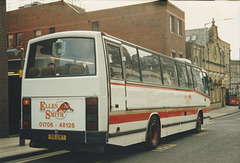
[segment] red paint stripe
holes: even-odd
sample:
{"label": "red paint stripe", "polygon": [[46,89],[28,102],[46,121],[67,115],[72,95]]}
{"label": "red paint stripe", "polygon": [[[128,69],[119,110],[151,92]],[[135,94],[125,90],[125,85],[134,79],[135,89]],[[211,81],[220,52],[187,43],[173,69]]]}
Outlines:
{"label": "red paint stripe", "polygon": [[[149,116],[150,116],[151,112],[147,113],[140,113],[134,114],[116,115],[110,116],[109,121],[110,125],[115,124],[131,122],[141,121],[146,120],[148,120]],[[184,116],[186,111],[186,115],[194,115],[198,113],[198,109],[192,109],[194,110],[189,110],[171,111],[166,111],[158,112],[160,118],[166,118],[173,117]],[[210,112],[210,108],[206,108],[202,109],[203,113],[207,113]]]}
{"label": "red paint stripe", "polygon": [[151,113],[140,113],[138,114],[134,114],[118,115],[110,116],[109,123],[112,124],[116,124],[130,122],[140,121],[147,120]]}
{"label": "red paint stripe", "polygon": [[125,86],[125,84],[121,83],[111,83],[112,85],[116,85]]}
{"label": "red paint stripe", "polygon": [[210,108],[204,108],[202,109],[203,113],[209,113],[210,112]]}

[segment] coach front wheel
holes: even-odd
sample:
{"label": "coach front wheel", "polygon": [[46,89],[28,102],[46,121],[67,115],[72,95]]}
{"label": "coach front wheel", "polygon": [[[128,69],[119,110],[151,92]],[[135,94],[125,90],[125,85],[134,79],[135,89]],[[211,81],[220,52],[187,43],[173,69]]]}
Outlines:
{"label": "coach front wheel", "polygon": [[153,116],[150,121],[148,125],[147,137],[145,145],[145,149],[148,150],[155,149],[157,146],[160,140],[160,127],[159,120],[154,116]]}
{"label": "coach front wheel", "polygon": [[198,115],[197,119],[195,132],[197,133],[201,132],[202,120],[200,115]]}

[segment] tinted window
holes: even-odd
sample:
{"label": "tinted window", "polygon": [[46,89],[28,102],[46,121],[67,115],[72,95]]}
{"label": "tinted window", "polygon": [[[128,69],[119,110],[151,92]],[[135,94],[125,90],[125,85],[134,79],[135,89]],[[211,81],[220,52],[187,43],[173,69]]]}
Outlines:
{"label": "tinted window", "polygon": [[111,78],[123,79],[122,78],[122,65],[121,58],[120,47],[109,44],[107,44],[107,51],[109,59],[110,68],[110,72]]}
{"label": "tinted window", "polygon": [[175,61],[173,60],[171,60],[167,58],[161,58],[161,62],[163,77],[164,85],[169,86],[178,86],[177,69],[176,71]]}
{"label": "tinted window", "polygon": [[192,75],[191,67],[189,66],[187,66],[188,79],[189,87],[192,88],[193,88],[193,84]]}
{"label": "tinted window", "polygon": [[158,84],[163,83],[161,82],[160,67],[159,58],[158,56],[145,51],[139,50],[139,55],[141,63],[142,77],[143,82],[157,83]]}
{"label": "tinted window", "polygon": [[180,87],[188,87],[188,78],[187,80],[188,76],[187,78],[187,73],[185,65],[180,63],[177,63],[178,75],[179,79],[179,83]]}
{"label": "tinted window", "polygon": [[58,38],[54,39],[46,40],[39,42],[30,45],[29,57],[27,65],[27,69],[26,78],[34,78],[49,77],[72,76],[79,76],[94,75],[96,74],[95,57],[95,48],[94,39],[88,38]]}
{"label": "tinted window", "polygon": [[194,86],[197,91],[204,93],[204,81],[203,77],[202,72],[200,69],[196,68],[192,68],[194,82]]}
{"label": "tinted window", "polygon": [[140,81],[140,76],[139,61],[137,52],[136,48],[131,47],[126,45],[123,45],[123,55],[125,58],[125,66],[126,76],[126,80],[129,80]]}
{"label": "tinted window", "polygon": [[209,95],[209,91],[208,82],[208,77],[206,73],[207,72],[203,72],[204,84],[205,88],[205,92],[208,96]]}

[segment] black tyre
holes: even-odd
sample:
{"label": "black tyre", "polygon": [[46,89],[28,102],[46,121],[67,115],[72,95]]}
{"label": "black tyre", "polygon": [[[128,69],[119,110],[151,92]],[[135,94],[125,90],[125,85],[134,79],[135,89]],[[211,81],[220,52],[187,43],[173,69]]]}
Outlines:
{"label": "black tyre", "polygon": [[202,119],[199,113],[198,115],[196,124],[195,133],[197,133],[201,132],[202,123]]}
{"label": "black tyre", "polygon": [[153,116],[150,121],[148,125],[147,137],[145,145],[145,149],[147,150],[151,150],[156,148],[158,146],[160,139],[160,127],[159,120],[154,116]]}

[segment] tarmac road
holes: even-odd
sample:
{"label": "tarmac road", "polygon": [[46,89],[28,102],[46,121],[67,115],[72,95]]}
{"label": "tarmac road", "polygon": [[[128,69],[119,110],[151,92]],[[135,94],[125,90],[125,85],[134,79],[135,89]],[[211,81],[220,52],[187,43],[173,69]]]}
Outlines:
{"label": "tarmac road", "polygon": [[[187,132],[168,137],[161,142],[157,149],[150,151],[143,151],[143,144],[139,144],[125,148],[119,147],[110,147],[105,155],[103,154],[96,154],[84,152],[55,151],[43,150],[39,150],[32,153],[15,154],[7,157],[1,157],[5,154],[2,147],[2,139],[0,139],[0,162],[45,162],[110,162],[165,162],[169,163],[174,162],[182,162],[186,163],[199,162],[224,163],[226,162],[231,163],[240,162],[240,113],[237,109],[235,113],[228,111],[234,107],[227,107],[227,108],[214,111],[212,113],[210,124],[204,126],[202,132],[198,134],[194,134],[191,132]],[[5,146],[5,150],[12,153],[17,147],[13,148],[9,146]],[[22,152],[18,150],[14,152]],[[27,146],[22,148],[28,148]]]}

